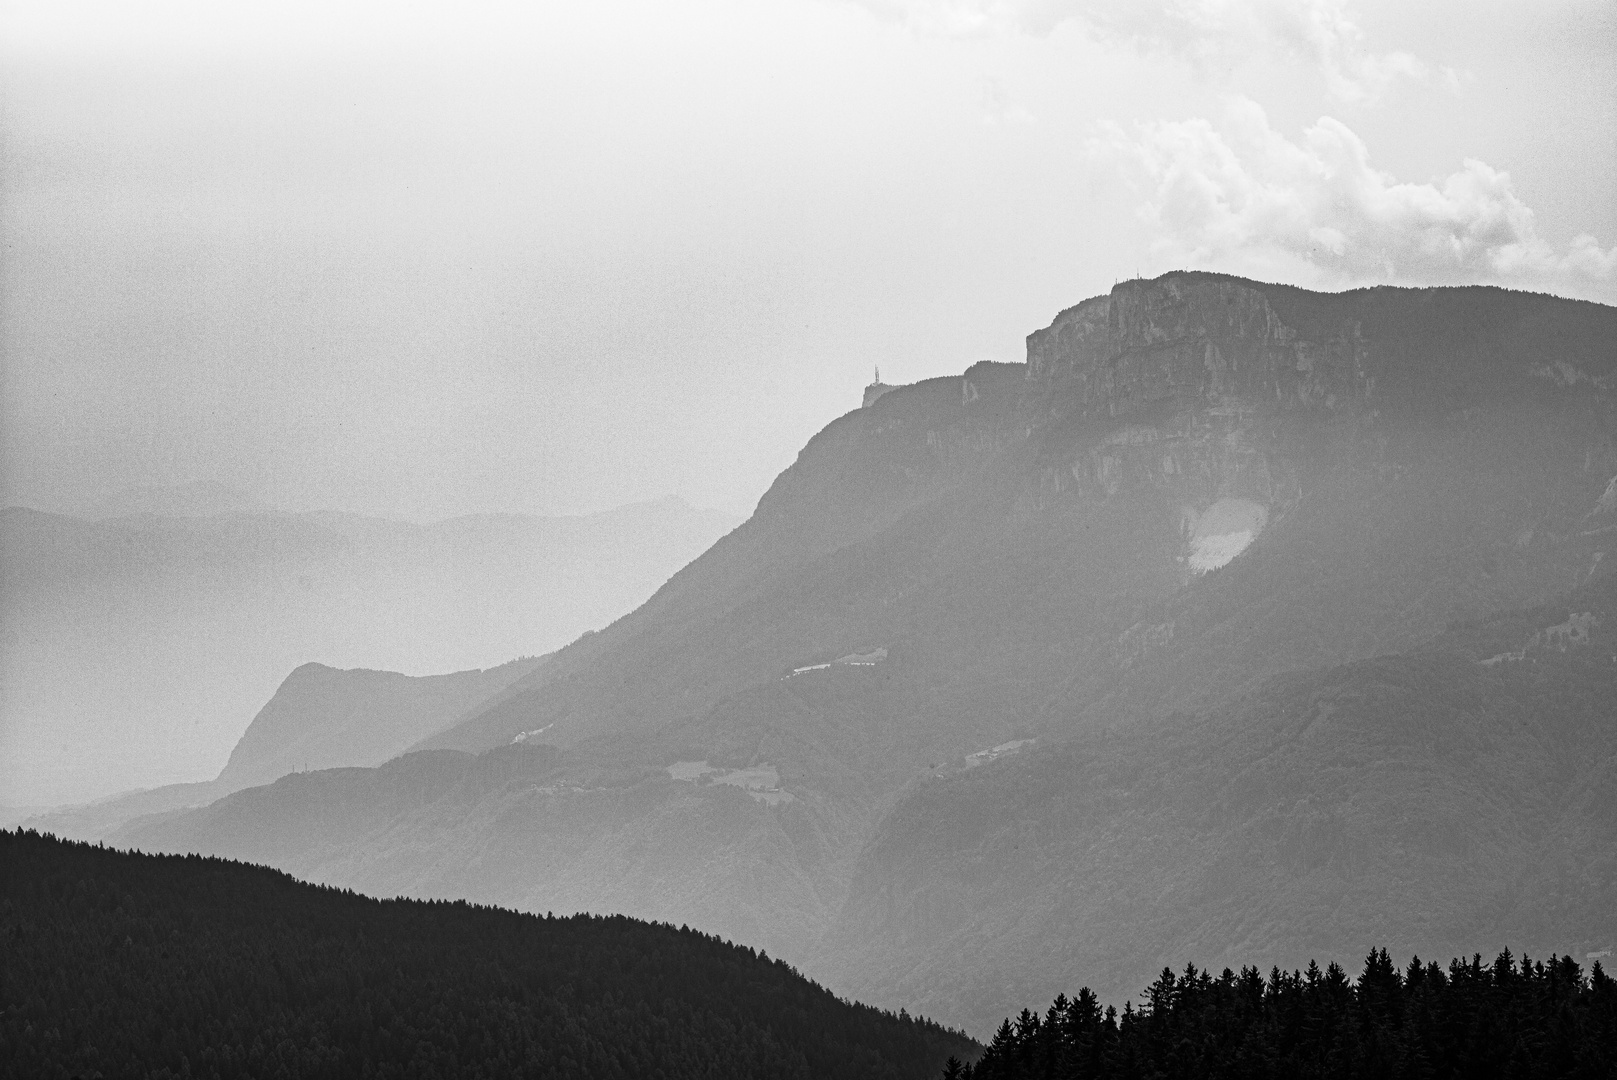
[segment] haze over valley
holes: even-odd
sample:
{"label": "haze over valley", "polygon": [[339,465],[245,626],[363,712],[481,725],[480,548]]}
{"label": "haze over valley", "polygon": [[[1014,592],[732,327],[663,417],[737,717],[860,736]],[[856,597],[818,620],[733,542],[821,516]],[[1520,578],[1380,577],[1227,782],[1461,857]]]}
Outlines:
{"label": "haze over valley", "polygon": [[0,974],[0,1076],[768,1076],[982,1080],[1169,1077],[1605,1077],[1617,1061],[1617,452],[1617,9],[1607,0],[778,0],[608,0],[587,4],[23,0],[0,20],[0,856],[0,936],[21,975]]}
{"label": "haze over valley", "polygon": [[1426,955],[1500,944],[1600,953],[1617,936],[1617,869],[1611,862],[1617,614],[1607,553],[1616,531],[1617,309],[1488,288],[1319,292],[1190,272],[1119,284],[1028,336],[1028,359],[895,388],[828,425],[777,480],[749,520],[683,568],[632,614],[545,657],[447,683],[300,667],[261,710],[214,788],[170,789],[38,822],[61,832],[145,850],[217,854],[376,895],[462,898],[540,912],[613,911],[747,940],[862,999],[986,1033],[1005,1000],[1052,998],[1078,970],[1103,997],[1122,999],[1175,956],[1298,967],[1310,956],[1351,963],[1365,935]]}
{"label": "haze over valley", "polygon": [[[343,514],[250,512],[164,517],[149,514],[89,519],[14,507],[0,511],[0,600],[7,612],[0,630],[0,787],[8,804],[35,806],[87,801],[127,789],[214,778],[253,717],[292,670],[308,663],[428,675],[495,666],[546,653],[607,624],[652,594],[669,575],[736,524],[734,519],[672,498],[582,517],[477,516],[423,525]],[[322,764],[317,756],[287,767]]]}

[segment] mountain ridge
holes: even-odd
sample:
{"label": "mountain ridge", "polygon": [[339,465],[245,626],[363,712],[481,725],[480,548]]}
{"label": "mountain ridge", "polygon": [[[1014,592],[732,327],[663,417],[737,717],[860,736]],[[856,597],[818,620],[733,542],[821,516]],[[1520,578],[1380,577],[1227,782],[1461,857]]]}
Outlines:
{"label": "mountain ridge", "polygon": [[[1358,685],[1418,729],[1476,734],[1517,748],[1539,776],[1559,775],[1571,744],[1603,753],[1599,726],[1563,733],[1560,751],[1522,735],[1562,691],[1487,659],[1555,624],[1527,628],[1525,616],[1600,578],[1614,537],[1601,515],[1617,466],[1617,309],[1474,290],[1321,295],[1209,275],[1180,274],[1117,286],[1089,327],[1032,341],[1030,365],[989,365],[892,391],[822,430],[767,492],[754,516],[679,573],[641,609],[561,650],[551,664],[382,770],[309,775],[120,833],[119,843],[267,858],[310,878],[373,891],[468,896],[542,910],[612,910],[690,922],[749,941],[892,1006],[932,1001],[947,1020],[983,1025],[1022,969],[1021,1000],[1038,1000],[1073,982],[1025,954],[1040,934],[1066,934],[1061,845],[1031,846],[1018,892],[967,881],[961,912],[914,910],[915,937],[883,897],[919,895],[977,856],[949,807],[917,812],[922,796],[1026,809],[1002,841],[1049,832],[1011,778],[1051,768],[1049,807],[1087,806],[1060,778],[1095,775],[1071,747],[1104,746],[1120,775],[1183,774],[1210,800],[1252,747],[1226,730],[1249,722],[1253,738],[1290,739],[1286,710]],[[1569,875],[1615,818],[1598,752],[1554,807],[1536,798],[1479,801],[1449,785],[1432,789],[1468,808],[1492,858],[1540,857],[1545,875]],[[1200,863],[1193,843],[1179,853],[1204,886],[1208,948],[1286,949],[1328,924],[1330,907],[1311,899],[1252,927],[1224,919],[1246,879]],[[1427,745],[1421,769],[1389,772],[1358,801],[1333,787],[1338,812],[1362,813],[1386,836],[1469,741]],[[1290,882],[1308,866],[1289,862],[1256,808],[1207,834],[1251,858],[1250,880]],[[1105,803],[1102,838],[1162,820],[1188,845],[1209,808],[1146,795]],[[1376,730],[1325,727],[1294,756],[1305,780],[1343,747],[1359,777],[1375,777]],[[1126,993],[1155,945],[1119,930],[1106,950],[1044,949],[1069,964],[1092,964]],[[934,868],[884,879],[871,860],[915,821],[936,826]],[[1367,874],[1404,874],[1479,928],[1488,891],[1449,891],[1433,866],[1369,862]],[[1465,660],[1421,651],[1457,624],[1495,651]],[[1599,939],[1597,911],[1555,910],[1544,933]],[[364,809],[351,830],[300,807],[318,789],[322,806]],[[972,971],[944,946],[974,909]],[[1552,820],[1565,840],[1537,852],[1518,840]],[[1568,684],[1617,692],[1611,671],[1595,665]],[[1581,725],[1600,713],[1597,694],[1565,699]],[[1501,680],[1521,699],[1512,706],[1478,689]],[[1185,952],[1202,944],[1160,919]],[[391,803],[412,782],[434,794]]]}
{"label": "mountain ridge", "polygon": [[338,669],[311,661],[293,670],[248,726],[215,782],[231,790],[272,782],[289,772],[338,766],[364,766],[381,764],[449,723],[547,662],[545,657],[515,659],[497,667],[418,677],[371,669]]}

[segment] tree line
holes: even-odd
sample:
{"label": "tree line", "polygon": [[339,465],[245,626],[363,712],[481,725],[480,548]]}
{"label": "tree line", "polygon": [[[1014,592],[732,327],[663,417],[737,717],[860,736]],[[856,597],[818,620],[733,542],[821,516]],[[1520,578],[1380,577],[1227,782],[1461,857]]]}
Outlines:
{"label": "tree line", "polygon": [[1305,972],[1272,969],[1267,979],[1254,966],[1215,975],[1190,965],[1178,976],[1166,968],[1144,993],[1141,1007],[1103,1008],[1087,987],[1074,998],[1059,996],[1043,1016],[1025,1009],[1014,1021],[1007,1019],[976,1063],[950,1059],[942,1075],[948,1080],[1140,1080],[1189,1077],[1207,1080],[1441,1078],[1588,1078],[1617,1077],[1617,986],[1596,961],[1588,974],[1568,955],[1536,960],[1504,951],[1488,964],[1478,955],[1443,966],[1413,958],[1401,972],[1383,948],[1371,951],[1356,981],[1333,962],[1323,970],[1313,961]]}

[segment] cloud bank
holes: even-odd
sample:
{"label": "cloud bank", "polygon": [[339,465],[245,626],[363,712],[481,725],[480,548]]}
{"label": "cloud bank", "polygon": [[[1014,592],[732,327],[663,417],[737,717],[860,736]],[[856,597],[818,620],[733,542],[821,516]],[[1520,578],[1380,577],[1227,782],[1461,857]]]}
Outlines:
{"label": "cloud bank", "polygon": [[1323,116],[1295,142],[1272,128],[1262,108],[1247,99],[1231,100],[1220,125],[1204,119],[1144,123],[1127,130],[1108,124],[1088,148],[1096,161],[1120,168],[1145,196],[1139,212],[1155,231],[1157,253],[1183,266],[1210,266],[1249,272],[1280,272],[1305,280],[1347,282],[1372,280],[1435,284],[1487,280],[1538,287],[1572,286],[1610,279],[1617,270],[1617,246],[1603,249],[1593,236],[1581,235],[1559,249],[1538,234],[1533,211],[1514,192],[1509,174],[1470,158],[1453,174],[1430,183],[1405,183],[1372,165],[1366,143],[1340,121]]}
{"label": "cloud bank", "polygon": [[1002,33],[1046,34],[1062,23],[1075,22],[1099,40],[1170,54],[1204,67],[1263,54],[1281,53],[1316,68],[1333,98],[1356,104],[1374,102],[1401,80],[1457,82],[1457,75],[1446,69],[1439,71],[1406,51],[1374,52],[1366,49],[1366,35],[1355,20],[1348,0],[855,0],[883,18],[902,23],[919,33],[957,38]]}

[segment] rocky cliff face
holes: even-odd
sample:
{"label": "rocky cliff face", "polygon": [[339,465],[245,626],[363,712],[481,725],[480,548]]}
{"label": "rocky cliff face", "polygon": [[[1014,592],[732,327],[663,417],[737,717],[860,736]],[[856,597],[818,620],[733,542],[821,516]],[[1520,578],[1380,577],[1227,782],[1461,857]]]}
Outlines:
{"label": "rocky cliff face", "polygon": [[1161,405],[1237,405],[1253,408],[1273,402],[1280,407],[1337,409],[1362,406],[1374,396],[1375,382],[1361,323],[1348,308],[1305,329],[1286,323],[1261,285],[1206,274],[1174,274],[1151,282],[1128,282],[1062,313],[1052,324],[1028,338],[1028,377],[1041,391],[1054,415],[1123,416]]}
{"label": "rocky cliff face", "polygon": [[1431,417],[1470,404],[1516,397],[1536,383],[1603,396],[1617,388],[1617,351],[1607,338],[1611,310],[1594,304],[1484,287],[1452,289],[1367,289],[1329,295],[1214,274],[1182,272],[1147,281],[1130,281],[1065,311],[1027,339],[1027,378],[1033,412],[1041,423],[1154,415],[1178,409],[1231,410],[1268,415]]}
{"label": "rocky cliff face", "polygon": [[[1192,540],[1212,508],[1232,499],[1255,504],[1252,520],[1281,517],[1302,498],[1308,473],[1346,455],[1383,472],[1398,469],[1387,457],[1388,443],[1410,427],[1476,420],[1492,409],[1518,410],[1549,398],[1593,426],[1610,425],[1617,408],[1617,350],[1602,344],[1611,313],[1595,305],[1488,289],[1405,290],[1375,289],[1327,295],[1204,273],[1174,273],[1152,281],[1131,281],[1067,310],[1027,339],[1025,411],[1040,448],[1034,486],[1041,503],[1062,493],[1108,498],[1123,490],[1152,491],[1179,503],[1181,527]],[[1586,452],[1604,458],[1602,447],[1590,444]]]}
{"label": "rocky cliff face", "polygon": [[1045,434],[1036,486],[1044,497],[1070,490],[1108,498],[1127,486],[1154,489],[1180,502],[1180,523],[1190,539],[1218,500],[1243,499],[1254,523],[1285,512],[1301,495],[1299,420],[1351,427],[1375,412],[1376,378],[1360,320],[1348,309],[1303,328],[1287,322],[1261,286],[1211,275],[1179,274],[1148,282],[1128,282],[1066,311],[1028,339],[1029,410]]}

